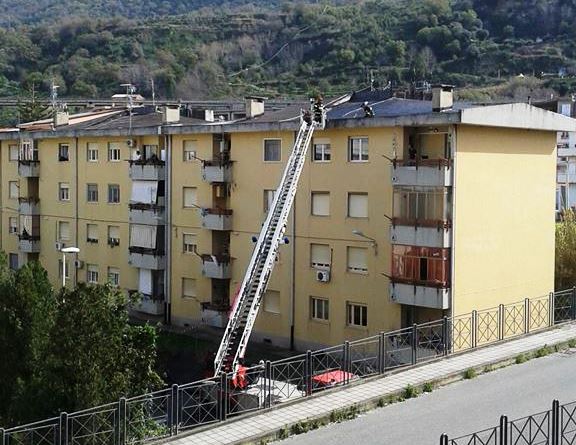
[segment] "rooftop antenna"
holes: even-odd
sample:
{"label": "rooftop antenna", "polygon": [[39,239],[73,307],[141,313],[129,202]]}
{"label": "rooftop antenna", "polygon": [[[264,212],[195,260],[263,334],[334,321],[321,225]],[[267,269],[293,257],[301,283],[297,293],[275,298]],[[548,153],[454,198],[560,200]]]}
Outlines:
{"label": "rooftop antenna", "polygon": [[369,76],[370,90],[373,91],[374,91],[374,85],[375,81],[373,71],[374,70],[370,69]]}
{"label": "rooftop antenna", "polygon": [[126,83],[119,85],[126,88],[127,106],[129,113],[129,134],[131,137],[132,131],[132,118],[133,100],[133,96],[136,90],[136,88],[133,84],[129,83]]}
{"label": "rooftop antenna", "polygon": [[55,84],[54,80],[52,80],[51,85],[51,105],[54,113],[55,112],[56,112],[57,107],[57,103],[58,91],[59,86]]}
{"label": "rooftop antenna", "polygon": [[155,85],[154,80],[152,77],[150,80],[151,84],[152,96],[152,101],[154,107],[156,105],[155,98]]}

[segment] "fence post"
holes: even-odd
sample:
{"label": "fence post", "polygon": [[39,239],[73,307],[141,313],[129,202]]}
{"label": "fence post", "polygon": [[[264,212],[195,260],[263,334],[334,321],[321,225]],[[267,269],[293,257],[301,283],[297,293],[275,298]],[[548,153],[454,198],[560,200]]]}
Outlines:
{"label": "fence post", "polygon": [[555,293],[550,291],[549,296],[549,327],[553,326],[556,322],[555,317]]}
{"label": "fence post", "polygon": [[127,441],[127,411],[126,398],[122,396],[119,400],[118,405],[118,445],[124,445]]}
{"label": "fence post", "polygon": [[68,441],[68,414],[65,412],[61,412],[59,420],[59,445],[67,445]]}
{"label": "fence post", "polygon": [[440,437],[440,445],[448,445],[449,441],[447,434],[443,433]]}
{"label": "fence post", "polygon": [[227,404],[228,400],[227,381],[227,376],[225,372],[220,373],[220,398],[219,396],[220,402],[220,420],[222,421],[226,420],[227,416]]}
{"label": "fence post", "polygon": [[313,372],[312,367],[312,353],[309,349],[306,353],[305,372],[305,379],[306,395],[308,396],[312,394],[312,376]]}
{"label": "fence post", "polygon": [[477,310],[473,310],[471,316],[471,325],[472,323],[471,330],[471,348],[473,349],[477,347],[478,329],[478,317]]}
{"label": "fence post", "polygon": [[343,346],[344,348],[344,352],[343,356],[344,362],[344,367],[343,371],[346,373],[345,376],[344,383],[347,384],[349,383],[349,374],[351,371],[351,362],[352,362],[350,350],[350,345],[349,341],[345,341]]}
{"label": "fence post", "polygon": [[529,298],[525,298],[524,303],[524,333],[527,334],[530,332],[530,300]]}
{"label": "fence post", "polygon": [[448,323],[448,317],[444,316],[442,320],[442,328],[443,350],[443,355],[446,356],[448,355],[451,341],[450,342],[448,330],[449,332]]}
{"label": "fence post", "polygon": [[264,406],[269,408],[272,404],[272,385],[273,387],[272,378],[272,370],[271,361],[267,360],[265,363],[264,377],[265,379],[265,386],[267,390],[265,394],[265,402]]}
{"label": "fence post", "polygon": [[378,370],[379,374],[380,374],[384,373],[385,369],[385,335],[384,331],[379,333],[378,342]]}
{"label": "fence post", "polygon": [[500,304],[498,308],[499,312],[498,314],[499,316],[499,340],[503,340],[504,339],[505,331],[505,326],[504,328],[505,322],[505,312],[504,305]]}
{"label": "fence post", "polygon": [[4,428],[0,428],[0,445],[6,445],[6,437],[5,430]]}
{"label": "fence post", "polygon": [[170,435],[178,435],[179,417],[179,388],[178,384],[173,384],[171,390],[171,412],[170,421],[171,419],[170,426]]}
{"label": "fence post", "polygon": [[413,365],[417,363],[417,355],[418,335],[418,326],[417,324],[413,324],[412,329],[412,363]]}
{"label": "fence post", "polygon": [[552,404],[552,432],[551,445],[560,445],[561,441],[560,417],[560,405],[558,400],[554,400]]}
{"label": "fence post", "polygon": [[507,416],[504,415],[500,417],[500,426],[499,431],[500,429],[499,445],[508,445],[508,420]]}

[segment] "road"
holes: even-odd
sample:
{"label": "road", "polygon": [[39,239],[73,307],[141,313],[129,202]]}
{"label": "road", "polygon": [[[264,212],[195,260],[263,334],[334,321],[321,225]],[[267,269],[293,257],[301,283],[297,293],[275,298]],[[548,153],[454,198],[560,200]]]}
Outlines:
{"label": "road", "polygon": [[549,409],[554,398],[564,403],[576,400],[576,350],[570,350],[499,370],[441,388],[419,397],[372,411],[353,420],[330,426],[274,443],[280,445],[315,445],[319,444],[342,445],[435,445],[444,431],[452,438],[497,425],[501,414],[507,414],[510,420]]}

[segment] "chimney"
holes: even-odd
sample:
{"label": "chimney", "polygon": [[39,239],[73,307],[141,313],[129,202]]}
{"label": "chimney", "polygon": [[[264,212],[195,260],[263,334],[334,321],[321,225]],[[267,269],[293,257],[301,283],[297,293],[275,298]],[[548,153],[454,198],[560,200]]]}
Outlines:
{"label": "chimney", "polygon": [[441,84],[439,85],[432,85],[432,112],[439,112],[451,109],[453,105],[453,96],[454,86],[450,85]]}
{"label": "chimney", "polygon": [[165,106],[162,110],[162,124],[166,124],[177,123],[180,121],[180,107],[178,106]]}
{"label": "chimney", "polygon": [[245,112],[246,110],[246,118],[253,118],[264,114],[264,101],[267,99],[264,97],[250,96],[245,98],[246,102],[245,103],[246,107]]}
{"label": "chimney", "polygon": [[67,111],[57,111],[54,113],[53,122],[54,126],[56,127],[69,124],[69,115]]}
{"label": "chimney", "polygon": [[213,110],[208,109],[204,110],[204,120],[208,122],[214,122],[214,110]]}

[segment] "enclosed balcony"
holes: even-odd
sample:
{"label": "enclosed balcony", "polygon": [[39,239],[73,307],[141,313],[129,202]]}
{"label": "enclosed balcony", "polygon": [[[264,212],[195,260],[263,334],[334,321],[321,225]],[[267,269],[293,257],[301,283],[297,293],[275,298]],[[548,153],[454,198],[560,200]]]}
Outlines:
{"label": "enclosed balcony", "polygon": [[390,231],[391,243],[395,244],[428,247],[449,247],[451,243],[451,192],[449,188],[413,187],[394,187],[394,206],[392,222]]}
{"label": "enclosed balcony", "polygon": [[231,258],[226,255],[212,255],[204,254],[201,255],[202,261],[202,273],[205,277],[209,278],[220,279],[231,279]]}
{"label": "enclosed balcony", "polygon": [[403,304],[439,309],[448,309],[450,304],[450,249],[394,245],[392,252],[392,272],[390,277],[391,285],[390,293],[392,301]]}
{"label": "enclosed balcony", "polygon": [[230,209],[208,208],[203,208],[201,212],[202,220],[202,227],[211,230],[229,231],[232,230],[232,215],[233,211]]}
{"label": "enclosed balcony", "polygon": [[129,262],[133,267],[137,267],[142,269],[157,270],[165,269],[166,265],[166,261],[164,243],[164,226],[155,226],[131,224],[130,229]]}
{"label": "enclosed balcony", "polygon": [[162,200],[162,204],[130,203],[129,206],[129,220],[131,223],[148,225],[161,225],[165,224],[165,207]]}
{"label": "enclosed balcony", "polygon": [[213,161],[203,161],[202,166],[202,177],[204,181],[212,183],[228,183],[232,181],[232,161],[211,160]]}
{"label": "enclosed balcony", "polygon": [[151,315],[160,315],[164,314],[165,310],[164,283],[164,271],[160,271],[147,269],[138,269],[138,281],[139,285],[137,290],[131,290],[130,293],[137,294],[141,297],[139,301],[134,304],[132,308],[139,312]]}
{"label": "enclosed balcony", "polygon": [[134,180],[132,183],[132,188],[129,206],[129,219],[131,223],[149,225],[161,225],[165,224],[165,212],[164,181],[156,181]]}
{"label": "enclosed balcony", "polygon": [[39,199],[34,197],[21,197],[17,200],[19,200],[19,213],[22,215],[26,215],[35,216],[40,215],[40,208]]}
{"label": "enclosed balcony", "polygon": [[39,177],[40,173],[40,161],[36,160],[18,160],[18,172],[21,177],[30,178]]}
{"label": "enclosed balcony", "polygon": [[38,253],[40,250],[40,216],[24,215],[20,215],[19,244],[19,251],[26,253]]}
{"label": "enclosed balcony", "polygon": [[129,171],[129,175],[132,180],[139,180],[160,181],[165,179],[165,161],[155,156],[145,159],[134,159],[129,161],[130,165]]}

